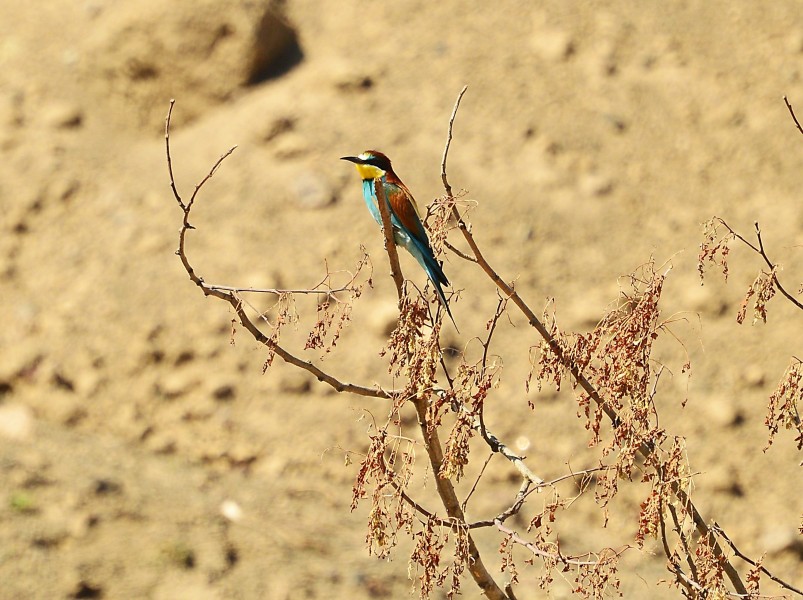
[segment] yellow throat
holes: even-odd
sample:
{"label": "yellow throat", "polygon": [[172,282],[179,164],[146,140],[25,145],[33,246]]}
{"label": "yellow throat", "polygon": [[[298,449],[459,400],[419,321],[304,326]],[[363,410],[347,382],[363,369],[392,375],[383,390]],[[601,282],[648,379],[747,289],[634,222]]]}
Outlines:
{"label": "yellow throat", "polygon": [[366,164],[355,164],[356,168],[362,179],[375,179],[384,176],[385,172],[381,169],[372,165]]}

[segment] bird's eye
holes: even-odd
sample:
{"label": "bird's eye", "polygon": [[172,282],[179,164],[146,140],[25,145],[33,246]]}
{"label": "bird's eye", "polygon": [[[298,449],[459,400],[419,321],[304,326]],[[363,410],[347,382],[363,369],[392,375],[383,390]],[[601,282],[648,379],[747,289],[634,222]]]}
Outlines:
{"label": "bird's eye", "polygon": [[386,171],[390,168],[386,161],[379,157],[371,155],[368,159],[367,162],[372,165],[384,171]]}

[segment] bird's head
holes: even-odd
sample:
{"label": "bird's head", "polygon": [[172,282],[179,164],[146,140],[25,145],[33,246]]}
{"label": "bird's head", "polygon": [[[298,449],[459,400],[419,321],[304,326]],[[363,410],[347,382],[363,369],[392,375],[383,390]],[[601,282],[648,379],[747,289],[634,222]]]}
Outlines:
{"label": "bird's head", "polygon": [[350,156],[342,157],[341,160],[349,161],[355,164],[358,172],[363,180],[380,178],[388,173],[392,173],[392,167],[389,158],[381,152],[374,150],[368,150],[357,156]]}

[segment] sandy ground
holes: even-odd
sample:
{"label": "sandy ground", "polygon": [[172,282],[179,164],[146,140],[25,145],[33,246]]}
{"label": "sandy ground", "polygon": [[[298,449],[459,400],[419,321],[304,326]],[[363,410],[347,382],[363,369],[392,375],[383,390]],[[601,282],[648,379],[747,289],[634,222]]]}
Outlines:
{"label": "sandy ground", "polygon": [[[695,267],[702,222],[716,213],[747,234],[757,220],[791,290],[801,285],[803,143],[780,98],[786,94],[803,109],[803,29],[798,2],[744,3],[564,2],[536,9],[519,2],[280,2],[299,46],[271,60],[271,35],[255,44],[264,3],[139,1],[0,3],[0,414],[0,598],[396,598],[410,594],[404,542],[390,562],[369,557],[364,547],[366,506],[348,512],[356,464],[346,465],[345,450],[365,451],[371,414],[383,419],[388,409],[378,401],[342,397],[279,361],[262,376],[265,351],[240,331],[232,338],[230,310],[194,289],[174,254],[181,215],[168,189],[162,129],[169,98],[176,98],[173,144],[177,184],[187,193],[226,148],[239,146],[199,199],[188,251],[205,280],[230,285],[304,287],[317,283],[325,269],[352,269],[363,243],[374,260],[374,285],[356,305],[351,325],[325,365],[346,380],[389,383],[380,351],[395,307],[379,232],[363,207],[354,170],[337,157],[375,147],[391,155],[398,172],[423,204],[442,194],[439,171],[448,118],[459,89],[468,84],[450,156],[450,180],[476,206],[471,213],[475,234],[498,269],[539,310],[553,297],[564,328],[588,329],[617,295],[617,278],[650,259],[673,265],[662,304],[693,362],[691,381],[679,376],[684,353],[672,342],[660,351],[676,377],[664,377],[659,397],[664,427],[687,440],[700,509],[723,526],[739,546],[783,577],[803,584],[799,527],[803,488],[792,436],[784,433],[766,453],[765,404],[793,354],[800,356],[803,319],[789,304],[774,299],[767,325],[735,325],[739,302],[760,266],[755,256],[734,250],[729,284],[712,275],[701,288]],[[527,453],[533,469],[548,478],[595,464],[570,394],[523,392],[533,336],[516,317],[497,334],[505,369],[487,409],[489,427]],[[579,550],[632,543],[642,486],[626,484],[608,530],[592,500],[578,503],[560,531],[567,548]],[[446,336],[458,348],[482,333],[497,299],[468,263],[451,256],[444,267],[461,294],[452,307],[462,332]],[[625,598],[673,598],[659,547],[628,553],[622,573]],[[480,517],[505,507],[518,485],[508,465],[496,458],[471,510]],[[567,597],[569,587],[559,580],[549,594],[535,587],[522,552],[520,598]],[[497,535],[479,534],[485,559],[498,570]],[[304,330],[316,318],[312,299],[298,300]],[[419,271],[403,256],[405,272],[421,286]],[[473,583],[464,581],[464,596],[477,597]]]}

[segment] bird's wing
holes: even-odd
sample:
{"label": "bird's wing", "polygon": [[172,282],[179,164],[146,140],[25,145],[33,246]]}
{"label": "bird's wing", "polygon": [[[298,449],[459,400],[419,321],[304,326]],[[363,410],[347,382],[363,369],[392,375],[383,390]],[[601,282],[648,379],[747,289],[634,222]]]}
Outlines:
{"label": "bird's wing", "polygon": [[393,183],[389,183],[385,184],[384,188],[392,213],[407,232],[427,247],[429,247],[428,237],[421,221],[420,214],[414,199],[407,188],[399,182],[399,184]]}

